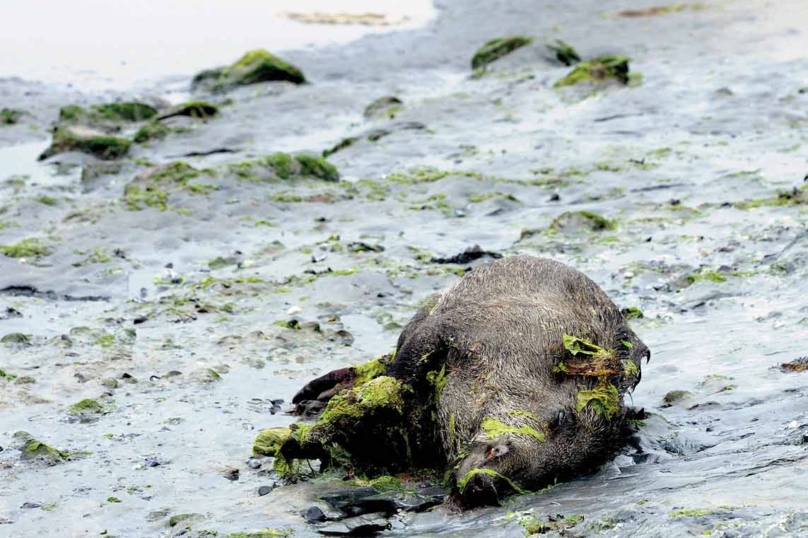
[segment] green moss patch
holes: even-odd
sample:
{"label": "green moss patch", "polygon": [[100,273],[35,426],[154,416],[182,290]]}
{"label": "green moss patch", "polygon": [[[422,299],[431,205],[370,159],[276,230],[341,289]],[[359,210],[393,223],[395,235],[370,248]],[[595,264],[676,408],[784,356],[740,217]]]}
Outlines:
{"label": "green moss patch", "polygon": [[169,164],[152,169],[137,177],[124,188],[124,201],[129,210],[140,210],[149,207],[164,210],[168,209],[168,200],[170,194],[184,191],[193,194],[206,194],[216,188],[208,184],[190,183],[201,176],[212,176],[216,173],[210,169],[197,169],[183,161],[176,161]]}
{"label": "green moss patch", "polygon": [[574,356],[581,354],[590,356],[593,358],[614,358],[615,354],[613,350],[609,350],[594,344],[585,339],[563,333],[562,338],[564,348]]}
{"label": "green moss patch", "polygon": [[222,90],[234,86],[247,85],[264,82],[286,81],[296,84],[302,84],[306,82],[305,77],[300,69],[263,49],[246,52],[240,59],[230,66],[202,71],[195,76],[192,82],[193,87],[205,86],[215,90]]}
{"label": "green moss patch", "polygon": [[206,101],[189,101],[176,106],[161,115],[156,119],[161,120],[173,117],[182,116],[198,119],[206,120],[214,117],[219,114],[219,108],[216,106]]}
{"label": "green moss patch", "polygon": [[57,154],[72,151],[76,151],[89,154],[103,160],[112,160],[122,158],[128,153],[131,146],[131,141],[85,127],[77,126],[61,126],[54,130],[51,146],[40,155],[38,159],[43,160]]}
{"label": "green moss patch", "polygon": [[384,376],[387,372],[387,366],[383,363],[381,358],[377,358],[354,368],[356,375],[354,386],[360,386],[377,377]]}
{"label": "green moss patch", "polygon": [[84,415],[103,414],[107,412],[107,407],[103,405],[96,400],[92,399],[84,399],[68,407],[69,414],[78,415]]}
{"label": "green moss patch", "polygon": [[36,258],[46,256],[50,254],[50,250],[46,247],[37,239],[33,238],[25,239],[16,244],[10,245],[0,245],[0,250],[6,257],[15,258]]}
{"label": "green moss patch", "polygon": [[615,80],[623,84],[628,84],[629,80],[629,59],[621,56],[603,56],[580,63],[567,75],[555,83],[554,87],[559,88],[575,85],[583,82],[600,83],[610,80]]}
{"label": "green moss patch", "polygon": [[644,314],[640,308],[636,307],[627,307],[620,310],[626,320],[640,319],[644,318]]}
{"label": "green moss patch", "polygon": [[31,336],[21,333],[9,333],[0,338],[0,343],[6,346],[27,346],[31,345]]}
{"label": "green moss patch", "polygon": [[515,491],[520,494],[526,494],[530,492],[523,489],[516,485],[511,479],[491,469],[485,468],[476,468],[465,474],[458,482],[458,487],[461,492],[464,492],[469,480],[474,476],[478,474],[485,474],[492,477],[501,479],[505,482]]}
{"label": "green moss patch", "polygon": [[[236,175],[239,179],[254,182],[271,182],[279,180],[287,180],[301,178],[315,178],[335,182],[339,180],[338,170],[324,158],[310,155],[291,155],[284,153],[274,153],[261,159],[246,161],[228,165],[228,170]],[[303,197],[296,194],[283,197],[283,201],[303,201]]]}
{"label": "green moss patch", "polygon": [[581,412],[584,408],[589,407],[609,420],[620,412],[620,396],[616,387],[603,379],[597,386],[591,389],[580,389],[577,394],[576,411]]}
{"label": "green moss patch", "polygon": [[339,181],[339,174],[337,168],[321,157],[317,157],[306,155],[297,155],[295,158],[301,166],[301,175],[305,177],[314,177],[328,181]]}
{"label": "green moss patch", "polygon": [[398,97],[392,96],[384,96],[374,101],[374,102],[367,106],[364,112],[364,117],[367,119],[381,119],[379,118],[393,119],[400,110],[403,104],[403,102]]}
{"label": "green moss patch", "polygon": [[598,214],[587,211],[578,211],[574,212],[566,212],[557,217],[552,223],[550,227],[550,231],[555,232],[562,232],[582,230],[597,232],[616,229],[616,223]]}
{"label": "green moss patch", "polygon": [[291,429],[287,428],[274,428],[261,431],[256,438],[253,444],[253,454],[263,456],[275,457],[283,444],[287,440],[291,437]]}
{"label": "green moss patch", "polygon": [[25,112],[17,109],[4,108],[0,110],[0,126],[17,124],[25,114]]}
{"label": "green moss patch", "polygon": [[152,140],[160,140],[166,138],[173,130],[173,129],[158,122],[151,122],[140,127],[133,137],[134,143],[143,144]]}
{"label": "green moss patch", "polygon": [[534,438],[541,442],[545,442],[546,438],[543,433],[529,426],[525,425],[518,427],[510,426],[495,418],[489,417],[485,417],[480,426],[485,433],[487,438],[491,440],[498,439],[508,434],[529,436]]}
{"label": "green moss patch", "polygon": [[487,42],[479,49],[475,53],[471,61],[471,66],[473,70],[482,68],[507,55],[518,49],[528,45],[532,43],[532,38],[525,36],[510,36],[491,40]]}
{"label": "green moss patch", "polygon": [[693,3],[691,4],[683,3],[675,4],[659,6],[641,9],[626,9],[616,14],[621,17],[632,18],[659,16],[691,10],[693,11],[707,9],[706,5],[702,3]]}
{"label": "green moss patch", "polygon": [[61,108],[59,118],[61,123],[74,123],[97,124],[121,122],[137,122],[149,120],[156,116],[158,112],[154,107],[144,103],[132,101],[96,105],[86,108],[76,105],[69,105]]}

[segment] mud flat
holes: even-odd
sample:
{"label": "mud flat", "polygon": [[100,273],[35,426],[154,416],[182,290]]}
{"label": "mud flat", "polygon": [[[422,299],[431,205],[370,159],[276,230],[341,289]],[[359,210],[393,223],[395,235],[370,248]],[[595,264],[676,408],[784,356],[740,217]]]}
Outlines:
{"label": "mud flat", "polygon": [[[808,5],[742,0],[671,7],[644,1],[502,2],[495,7],[473,0],[438,2],[439,17],[426,28],[369,36],[349,45],[280,54],[304,73],[307,83],[273,82],[195,91],[185,97],[216,107],[182,115],[161,99],[165,86],[135,93],[89,93],[14,79],[0,80],[1,108],[21,112],[0,129],[0,533],[17,537],[100,535],[126,537],[205,536],[319,535],[299,514],[328,492],[356,484],[332,478],[282,485],[266,459],[248,464],[257,431],[293,422],[283,411],[297,388],[323,371],[367,361],[392,349],[401,327],[423,301],[487,256],[455,256],[474,246],[506,256],[525,252],[569,263],[594,279],[621,307],[634,308],[633,328],[653,352],[632,402],[650,413],[634,444],[597,474],[510,500],[503,506],[459,514],[443,509],[393,516],[388,533],[403,536],[521,536],[530,531],[580,536],[807,536],[805,444],[808,440],[808,384],[799,359],[807,355],[808,169]],[[602,66],[559,85],[573,70],[544,45],[561,38],[584,59],[628,58],[629,71],[601,82]],[[69,126],[91,122],[102,136],[126,140],[82,143],[40,161],[58,121],[62,136],[96,137]],[[533,38],[475,73],[470,59],[486,41],[512,36]],[[95,106],[120,100],[146,102],[163,118],[114,119]]]}

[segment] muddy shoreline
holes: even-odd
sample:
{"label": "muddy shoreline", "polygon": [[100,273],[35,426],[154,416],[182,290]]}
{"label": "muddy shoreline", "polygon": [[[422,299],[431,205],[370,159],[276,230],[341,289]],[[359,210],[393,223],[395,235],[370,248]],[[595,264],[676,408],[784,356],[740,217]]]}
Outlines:
{"label": "muddy shoreline", "polygon": [[[134,147],[118,169],[103,169],[87,154],[64,153],[38,164],[61,106],[137,98],[159,104],[166,87],[138,93],[87,93],[14,79],[0,79],[1,106],[26,111],[19,124],[0,127],[0,246],[36,239],[45,252],[19,257],[0,256],[0,338],[21,333],[0,345],[0,535],[40,537],[59,527],[63,536],[163,537],[180,535],[185,525],[170,526],[171,516],[198,513],[185,537],[279,529],[301,536],[318,536],[299,514],[335,483],[316,481],[278,487],[260,497],[257,489],[277,482],[271,473],[246,465],[256,432],[293,421],[275,409],[312,376],[388,353],[404,324],[426,297],[486,258],[463,264],[434,263],[475,245],[503,255],[538,254],[572,265],[594,279],[620,307],[638,307],[644,314],[631,325],[653,353],[632,402],[652,414],[640,431],[637,444],[593,476],[509,501],[505,506],[459,514],[442,509],[394,518],[391,535],[523,536],[522,517],[584,516],[565,536],[808,536],[808,503],[803,498],[808,418],[806,373],[782,371],[780,365],[806,355],[808,220],[803,194],[808,139],[807,8],[738,0],[648,17],[616,17],[621,10],[652,7],[652,2],[583,1],[572,4],[510,0],[493,8],[476,0],[438,1],[439,17],[426,28],[366,37],[350,45],[282,54],[305,72],[310,85],[255,84],[220,94],[197,94],[221,107],[212,120],[173,119],[177,133]],[[543,43],[560,37],[588,58],[605,52],[626,55],[641,84],[552,88],[570,69],[553,61]],[[267,182],[239,172],[242,164],[278,152],[320,154],[350,137],[357,141],[327,158],[340,172],[339,183],[309,178]],[[179,161],[215,172],[192,180],[207,187],[171,190],[164,206],[132,210],[123,187],[154,166]],[[495,62],[482,77],[473,77],[468,62],[485,40],[512,34],[534,35],[536,41]],[[19,430],[70,455],[55,465],[20,459]],[[559,215],[582,210],[607,218],[610,226],[553,227]],[[404,101],[393,117],[364,118],[365,106],[387,94]],[[70,408],[87,397],[103,404],[98,412],[82,418]],[[291,318],[311,323],[305,331],[282,326]]]}

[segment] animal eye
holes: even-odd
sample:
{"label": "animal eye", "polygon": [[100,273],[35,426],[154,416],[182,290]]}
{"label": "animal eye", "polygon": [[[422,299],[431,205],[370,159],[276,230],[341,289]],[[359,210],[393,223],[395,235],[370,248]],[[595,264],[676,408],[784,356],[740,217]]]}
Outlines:
{"label": "animal eye", "polygon": [[508,447],[504,445],[497,445],[499,446],[492,447],[487,451],[486,455],[486,459],[490,459],[492,458],[501,456],[505,454],[509,451]]}

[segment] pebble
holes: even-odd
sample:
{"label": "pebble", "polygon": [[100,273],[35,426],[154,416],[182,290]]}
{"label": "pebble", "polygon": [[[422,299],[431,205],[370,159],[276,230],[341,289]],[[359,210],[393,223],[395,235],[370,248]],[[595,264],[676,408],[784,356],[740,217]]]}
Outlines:
{"label": "pebble", "polygon": [[270,493],[274,488],[270,486],[260,486],[258,490],[258,495],[260,496],[264,496]]}
{"label": "pebble", "polygon": [[21,507],[21,509],[33,509],[42,507],[41,503],[31,502],[25,502]]}
{"label": "pebble", "polygon": [[248,467],[251,469],[256,470],[261,468],[262,464],[262,463],[259,459],[255,458],[250,458],[247,462]]}
{"label": "pebble", "polygon": [[316,506],[311,506],[303,512],[303,516],[306,521],[311,524],[318,523],[328,520],[326,516],[320,508]]}

